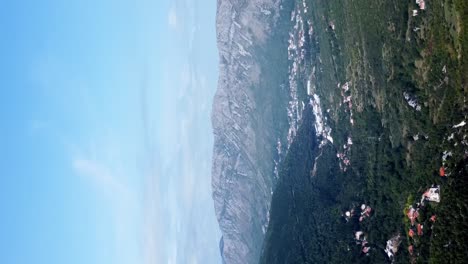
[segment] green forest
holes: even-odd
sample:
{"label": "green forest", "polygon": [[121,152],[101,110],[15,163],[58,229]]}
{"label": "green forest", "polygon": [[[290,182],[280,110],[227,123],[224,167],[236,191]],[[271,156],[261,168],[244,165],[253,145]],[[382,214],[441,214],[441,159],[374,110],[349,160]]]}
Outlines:
{"label": "green forest", "polygon": [[[322,99],[322,109],[331,109],[326,114],[335,142],[319,149],[314,127],[314,117],[310,108],[306,108],[300,129],[280,168],[280,178],[273,195],[270,223],[263,247],[262,263],[466,263],[468,248],[468,224],[465,219],[468,214],[468,194],[464,191],[468,186],[467,126],[456,129],[455,125],[467,119],[466,97],[468,93],[468,44],[465,29],[468,24],[468,8],[466,2],[459,0],[440,0],[428,1],[424,10],[419,10],[414,1],[383,1],[308,0],[309,12],[300,14],[312,22],[313,34],[307,46],[307,56],[301,67],[305,73],[318,68],[315,78],[316,92]],[[354,125],[349,123],[350,113],[343,109],[337,84],[350,83],[348,95],[352,96]],[[337,156],[350,136],[353,142],[349,156],[352,165],[344,172]],[[432,185],[440,186],[440,202],[420,202],[423,194]],[[400,235],[398,250],[391,259],[384,251],[388,240]],[[412,228],[406,213],[411,206],[418,209],[419,214]],[[360,204],[367,204],[373,209],[371,214],[360,221]],[[356,241],[356,231],[363,231],[369,251],[364,254],[362,241]],[[420,105],[419,111],[409,105],[406,93]],[[409,230],[415,228],[421,224],[421,233],[410,237]],[[351,217],[346,217],[345,211],[357,208]],[[304,1],[297,1],[295,9],[301,9]],[[444,177],[439,176],[441,166],[445,170]],[[413,9],[419,11],[418,16],[412,16]]]}

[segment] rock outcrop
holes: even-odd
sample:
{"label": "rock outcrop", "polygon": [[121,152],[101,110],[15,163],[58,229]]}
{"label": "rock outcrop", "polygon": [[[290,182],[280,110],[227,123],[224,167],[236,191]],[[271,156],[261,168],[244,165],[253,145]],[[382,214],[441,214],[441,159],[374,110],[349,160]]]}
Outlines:
{"label": "rock outcrop", "polygon": [[255,87],[259,86],[262,75],[262,67],[256,51],[267,44],[280,14],[280,0],[218,0],[216,25],[220,64],[218,86],[213,103],[212,116],[212,123],[214,131],[214,143],[212,173],[213,196],[216,214],[223,235],[219,245],[224,263],[258,263],[267,224],[273,184],[273,154],[275,150],[276,140],[274,133],[264,126],[264,109],[260,109]]}

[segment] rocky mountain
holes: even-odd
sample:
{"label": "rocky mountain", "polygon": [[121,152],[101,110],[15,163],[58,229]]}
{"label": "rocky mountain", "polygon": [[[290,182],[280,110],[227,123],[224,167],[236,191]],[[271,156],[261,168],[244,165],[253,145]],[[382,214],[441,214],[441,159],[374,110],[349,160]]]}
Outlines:
{"label": "rocky mountain", "polygon": [[258,262],[265,232],[269,221],[268,216],[274,179],[273,175],[274,163],[274,156],[276,152],[277,133],[272,128],[272,101],[258,94],[264,93],[266,88],[262,80],[265,74],[260,51],[268,45],[275,26],[280,16],[281,0],[218,0],[216,25],[217,29],[217,41],[219,52],[219,78],[217,91],[214,98],[212,113],[212,122],[214,133],[214,143],[212,173],[213,196],[216,214],[222,233],[220,249],[224,263],[254,263]]}

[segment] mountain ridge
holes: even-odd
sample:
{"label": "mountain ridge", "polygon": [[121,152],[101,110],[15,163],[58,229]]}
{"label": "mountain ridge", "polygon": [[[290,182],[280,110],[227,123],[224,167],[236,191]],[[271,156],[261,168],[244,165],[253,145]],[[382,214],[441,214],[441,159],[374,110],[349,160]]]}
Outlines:
{"label": "mountain ridge", "polygon": [[280,0],[231,1],[218,0],[216,21],[217,39],[219,54],[219,74],[218,87],[213,101],[212,120],[214,139],[212,174],[213,197],[216,215],[222,234],[219,245],[223,263],[255,263],[259,260],[264,234],[266,229],[273,185],[273,156],[275,152],[276,132],[264,128],[265,119],[271,120],[273,114],[258,108],[266,102],[260,102],[257,93],[261,92],[263,73],[258,52],[267,44],[280,13]]}

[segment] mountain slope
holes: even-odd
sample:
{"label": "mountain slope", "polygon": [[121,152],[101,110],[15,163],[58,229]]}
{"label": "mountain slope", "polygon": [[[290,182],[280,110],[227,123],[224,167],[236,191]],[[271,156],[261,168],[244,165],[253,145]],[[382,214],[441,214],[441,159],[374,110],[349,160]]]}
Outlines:
{"label": "mountain slope", "polygon": [[212,173],[212,183],[215,211],[223,236],[220,242],[220,251],[225,263],[254,263],[258,261],[264,234],[268,221],[268,214],[274,180],[273,173],[276,142],[278,137],[277,125],[281,117],[274,114],[275,97],[280,90],[279,85],[269,87],[271,73],[265,70],[264,63],[268,54],[264,52],[271,46],[272,32],[280,16],[280,0],[234,1],[218,0],[216,23],[220,65],[218,87],[213,103],[212,120],[214,135],[214,143]]}

